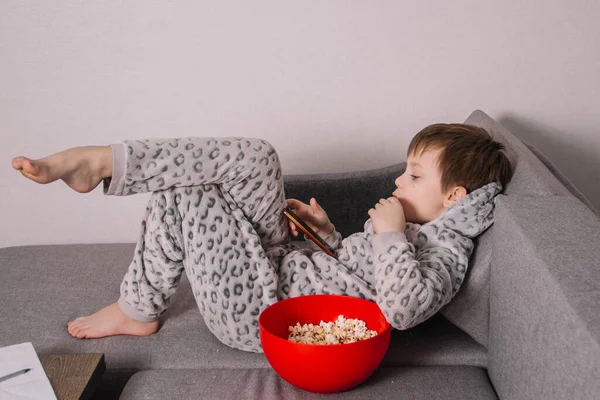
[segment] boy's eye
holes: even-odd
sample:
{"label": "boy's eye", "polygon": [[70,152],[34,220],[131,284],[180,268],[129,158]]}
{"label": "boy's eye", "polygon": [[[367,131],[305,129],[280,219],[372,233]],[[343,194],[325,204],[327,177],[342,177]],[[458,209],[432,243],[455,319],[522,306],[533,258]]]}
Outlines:
{"label": "boy's eye", "polygon": [[410,175],[413,180],[415,180],[419,178],[419,176],[411,175]]}

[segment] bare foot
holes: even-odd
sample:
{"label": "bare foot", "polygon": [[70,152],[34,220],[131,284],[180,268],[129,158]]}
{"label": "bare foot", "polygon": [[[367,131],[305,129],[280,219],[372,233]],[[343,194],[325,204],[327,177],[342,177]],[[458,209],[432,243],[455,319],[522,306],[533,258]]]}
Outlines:
{"label": "bare foot", "polygon": [[76,319],[68,323],[68,331],[73,337],[80,338],[99,338],[117,335],[148,336],[154,333],[158,330],[158,321],[148,322],[141,322],[133,319],[126,315],[120,308],[116,302],[89,316],[76,318]]}
{"label": "bare foot", "polygon": [[22,175],[38,183],[45,184],[61,179],[70,187],[80,193],[86,193],[91,191],[104,179],[112,176],[112,150],[110,146],[86,146],[72,148],[46,157],[38,160],[34,160],[21,156],[12,159],[13,168],[20,171]]}

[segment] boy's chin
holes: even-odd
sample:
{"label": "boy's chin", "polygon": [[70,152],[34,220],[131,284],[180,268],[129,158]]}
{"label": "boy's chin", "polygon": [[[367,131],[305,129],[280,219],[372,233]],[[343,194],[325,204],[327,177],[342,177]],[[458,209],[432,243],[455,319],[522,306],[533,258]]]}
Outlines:
{"label": "boy's chin", "polygon": [[420,224],[419,219],[414,216],[413,216],[409,214],[405,214],[405,220],[407,223]]}

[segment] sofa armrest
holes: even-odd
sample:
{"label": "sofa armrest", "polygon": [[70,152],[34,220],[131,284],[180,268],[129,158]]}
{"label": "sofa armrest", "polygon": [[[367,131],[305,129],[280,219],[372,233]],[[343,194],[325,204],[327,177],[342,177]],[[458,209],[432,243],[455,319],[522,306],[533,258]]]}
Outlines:
{"label": "sofa armrest", "polygon": [[353,233],[362,231],[364,223],[369,219],[367,212],[382,198],[390,197],[395,188],[394,180],[407,168],[405,162],[386,167],[372,170],[343,173],[284,175],[284,187],[286,198],[295,198],[307,203],[311,197],[315,197],[319,204],[324,208],[337,231],[346,237]]}
{"label": "sofa armrest", "polygon": [[489,358],[489,374],[500,398],[515,399],[581,399],[594,398],[600,391],[600,294],[600,219],[577,199],[571,196],[499,196],[497,203],[491,271]]}

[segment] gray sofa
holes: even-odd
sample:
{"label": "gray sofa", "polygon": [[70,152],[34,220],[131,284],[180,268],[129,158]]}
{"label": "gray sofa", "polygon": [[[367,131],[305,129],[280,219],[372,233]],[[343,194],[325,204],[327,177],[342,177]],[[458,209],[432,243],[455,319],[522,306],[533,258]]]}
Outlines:
{"label": "gray sofa", "polygon": [[[404,331],[394,331],[388,353],[379,369],[367,382],[348,392],[327,396],[331,398],[456,399],[600,399],[600,262],[600,220],[596,211],[542,154],[523,143],[479,109],[465,121],[485,128],[506,145],[515,169],[514,179],[497,201],[496,223],[478,238],[468,277],[456,298],[436,316],[417,327]],[[65,327],[69,320],[95,311],[119,298],[119,284],[131,259],[134,243],[10,247],[0,249],[0,289],[2,294],[0,347],[31,340],[39,354],[55,353],[104,352],[108,369],[96,399],[277,399],[302,399],[323,397],[298,390],[280,379],[270,368],[263,354],[245,353],[223,345],[211,335],[203,323],[185,277],[170,309],[163,315],[159,332],[146,338],[118,337],[82,341],[69,336]],[[369,208],[380,198],[390,196],[395,177],[405,169],[403,163],[380,169],[353,173],[285,176],[286,195],[304,200],[316,195],[343,236],[362,229]]]}

